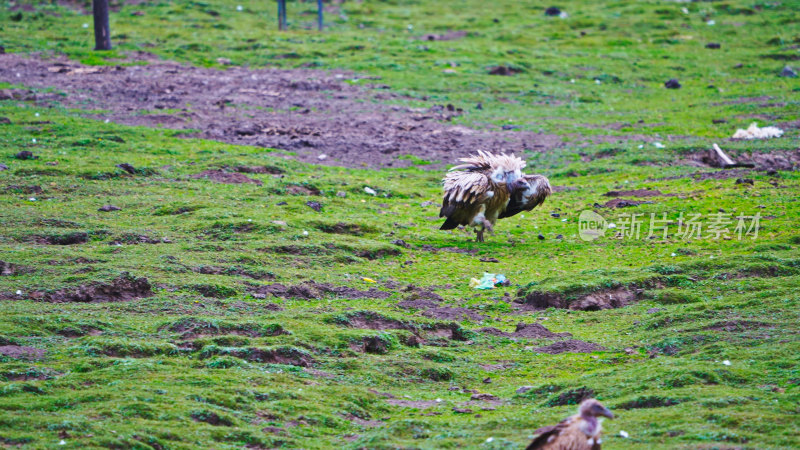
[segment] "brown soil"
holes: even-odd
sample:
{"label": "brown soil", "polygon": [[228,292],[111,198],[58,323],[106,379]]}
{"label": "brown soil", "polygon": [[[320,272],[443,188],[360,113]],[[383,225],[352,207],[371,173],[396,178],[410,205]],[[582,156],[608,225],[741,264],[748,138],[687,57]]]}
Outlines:
{"label": "brown soil", "polygon": [[662,196],[666,195],[657,190],[641,189],[636,190],[616,191],[610,191],[602,195],[612,197],[643,197]]}
{"label": "brown soil", "polygon": [[363,311],[352,314],[348,314],[347,318],[349,326],[354,328],[378,330],[399,329],[413,330],[417,328],[413,324],[407,323],[394,319],[386,317],[376,313]]}
{"label": "brown soil", "polygon": [[15,345],[4,345],[0,347],[0,355],[11,358],[16,359],[34,360],[42,358],[46,352],[45,350],[32,347]]}
{"label": "brown soil", "polygon": [[233,170],[237,172],[243,173],[264,174],[280,175],[285,172],[283,170],[277,167],[271,166],[236,166]]}
{"label": "brown soil", "polygon": [[146,278],[136,278],[125,272],[109,283],[95,283],[51,292],[33,291],[28,296],[32,299],[56,303],[73,302],[117,302],[149,297],[153,295],[150,283]]}
{"label": "brown soil", "polygon": [[526,324],[524,323],[518,323],[515,331],[511,333],[505,332],[495,328],[489,327],[478,330],[480,332],[494,336],[515,338],[538,339],[552,339],[573,336],[569,333],[553,333],[541,324],[535,323]]}
{"label": "brown soil", "polygon": [[37,185],[7,185],[5,189],[6,193],[10,193],[12,194],[17,193],[29,195],[34,194],[39,194],[43,193],[43,189]]}
{"label": "brown soil", "polygon": [[314,359],[308,355],[294,349],[273,349],[269,350],[257,348],[235,348],[225,354],[250,361],[263,363],[291,365],[302,367],[309,367],[314,363]]}
{"label": "brown soil", "polygon": [[[406,154],[413,154],[425,160],[443,162],[425,167],[437,169],[477,148],[490,148],[495,151],[520,153],[526,150],[547,150],[564,145],[558,136],[523,131],[479,130],[444,123],[459,113],[457,105],[451,109],[436,104],[427,109],[417,109],[385,104],[400,95],[380,89],[368,89],[344,82],[357,76],[339,71],[327,72],[307,70],[249,69],[231,66],[225,70],[194,67],[149,59],[149,64],[124,67],[89,67],[61,58],[47,60],[18,54],[1,54],[0,59],[0,81],[14,83],[23,78],[30,87],[41,88],[53,87],[58,92],[29,92],[25,90],[7,90],[11,98],[29,99],[42,104],[58,103],[66,107],[110,111],[90,117],[130,125],[203,130],[194,136],[231,143],[274,148],[297,153],[292,158],[311,163],[356,167],[409,166],[414,162],[396,157]],[[154,110],[165,110],[163,114],[139,114]],[[334,113],[338,120],[330,120]],[[324,153],[328,158],[317,158]]]}
{"label": "brown soil", "polygon": [[261,337],[285,335],[292,334],[280,326],[274,326],[266,328],[253,323],[249,323],[230,325],[220,325],[200,319],[194,318],[186,318],[177,321],[171,325],[159,328],[159,331],[166,330],[177,333],[181,333],[181,338],[186,339],[207,336],[230,335],[236,335],[252,337]]}
{"label": "brown soil", "polygon": [[594,207],[618,208],[629,207],[637,206],[643,204],[650,204],[654,202],[647,201],[627,200],[625,199],[615,198],[601,205],[596,203]]}
{"label": "brown soil", "polygon": [[642,397],[626,402],[619,404],[615,408],[627,410],[634,409],[656,408],[676,405],[681,403],[681,401],[677,399],[667,398],[655,396],[651,396],[647,397]]}
{"label": "brown soil", "polygon": [[703,328],[706,330],[710,330],[732,332],[737,332],[755,330],[766,328],[774,328],[775,325],[763,322],[742,320],[737,320],[733,321],[728,321],[716,322]]}
{"label": "brown soil", "polygon": [[228,184],[235,184],[252,183],[261,186],[263,183],[259,180],[252,179],[240,173],[234,172],[227,172],[223,170],[206,170],[204,171],[190,176],[195,179],[205,178],[219,183]]}
{"label": "brown soil", "polygon": [[605,348],[597,344],[587,342],[578,340],[570,339],[571,340],[559,341],[543,347],[534,348],[533,351],[540,353],[554,354],[569,353],[588,353],[605,350]]}
{"label": "brown soil", "polygon": [[33,236],[33,240],[38,244],[53,245],[72,245],[86,243],[89,239],[88,233],[84,232],[72,232],[74,233],[69,233],[57,235],[37,235]]}
{"label": "brown soil", "polygon": [[468,36],[469,32],[461,30],[457,31],[450,31],[446,33],[442,34],[428,34],[421,36],[415,39],[423,40],[432,41],[441,41],[458,40]]}
{"label": "brown soil", "polygon": [[576,405],[587,399],[594,397],[596,393],[591,389],[586,387],[582,387],[577,389],[567,391],[560,394],[547,402],[547,406],[555,406]]}
{"label": "brown soil", "polygon": [[293,195],[298,195],[305,196],[312,195],[317,196],[322,194],[317,188],[309,186],[298,185],[289,185],[286,189],[288,194]]}
{"label": "brown soil", "polygon": [[584,294],[573,300],[564,295],[559,293],[534,291],[527,293],[523,291],[518,292],[519,297],[514,301],[536,308],[543,309],[551,307],[562,309],[593,311],[623,307],[637,299],[638,295],[638,291],[630,287],[622,286],[621,287],[597,290],[588,294]]}
{"label": "brown soil", "polygon": [[374,288],[363,291],[355,288],[343,286],[335,286],[325,283],[306,282],[298,285],[288,286],[278,283],[259,287],[253,290],[254,293],[284,298],[315,299],[321,299],[326,293],[340,298],[355,299],[369,298],[374,299],[384,299],[389,297],[391,293]]}

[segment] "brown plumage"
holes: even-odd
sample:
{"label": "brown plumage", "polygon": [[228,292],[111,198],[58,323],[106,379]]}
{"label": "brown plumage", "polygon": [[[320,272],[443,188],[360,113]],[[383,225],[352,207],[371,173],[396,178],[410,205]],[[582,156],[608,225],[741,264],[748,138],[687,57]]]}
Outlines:
{"label": "brown plumage", "polygon": [[601,415],[613,419],[613,414],[598,401],[594,399],[588,399],[581,403],[577,414],[566,419],[556,425],[539,429],[534,432],[538,436],[528,445],[527,450],[601,450]]}
{"label": "brown plumage", "polygon": [[460,225],[476,227],[477,240],[482,243],[484,229],[493,230],[493,225],[507,206],[512,193],[513,183],[522,176],[521,170],[526,165],[523,160],[512,155],[501,154],[497,155],[479,150],[478,155],[460,159],[464,164],[453,167],[443,180],[445,193],[439,217],[448,217],[441,229],[446,230],[455,228]]}

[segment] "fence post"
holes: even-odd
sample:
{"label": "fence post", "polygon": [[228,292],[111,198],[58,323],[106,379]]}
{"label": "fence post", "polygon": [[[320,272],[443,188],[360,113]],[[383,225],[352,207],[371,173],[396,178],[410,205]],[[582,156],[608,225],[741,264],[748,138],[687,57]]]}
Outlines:
{"label": "fence post", "polygon": [[319,31],[322,31],[323,29],[324,24],[323,19],[323,0],[317,0],[318,8],[318,27]]}
{"label": "fence post", "polygon": [[286,30],[286,0],[278,0],[278,14],[279,30]]}
{"label": "fence post", "polygon": [[96,45],[94,50],[111,50],[110,32],[109,23],[109,0],[92,0],[93,7],[94,27],[95,41]]}

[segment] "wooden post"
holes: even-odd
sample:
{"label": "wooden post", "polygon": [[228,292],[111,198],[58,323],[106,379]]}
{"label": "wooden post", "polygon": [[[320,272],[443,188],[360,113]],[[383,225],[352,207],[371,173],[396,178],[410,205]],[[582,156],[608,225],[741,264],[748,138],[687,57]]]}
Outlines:
{"label": "wooden post", "polygon": [[278,0],[278,14],[279,30],[286,30],[286,0]]}
{"label": "wooden post", "polygon": [[323,17],[323,0],[317,0],[318,8],[318,31],[322,31],[324,26]]}
{"label": "wooden post", "polygon": [[109,19],[109,0],[93,0],[94,33],[96,45],[94,50],[111,50]]}

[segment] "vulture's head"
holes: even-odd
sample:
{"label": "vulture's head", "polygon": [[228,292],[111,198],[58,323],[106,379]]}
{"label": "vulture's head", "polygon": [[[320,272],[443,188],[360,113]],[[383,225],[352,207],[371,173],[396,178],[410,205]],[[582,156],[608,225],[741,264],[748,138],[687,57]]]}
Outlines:
{"label": "vulture's head", "polygon": [[605,416],[613,420],[614,416],[613,413],[599,402],[595,399],[589,399],[582,402],[579,407],[579,414],[584,418]]}
{"label": "vulture's head", "polygon": [[512,155],[501,154],[496,156],[494,154],[489,176],[493,183],[497,185],[505,185],[509,193],[514,192],[515,183],[522,178],[522,170],[526,164],[522,159]]}

